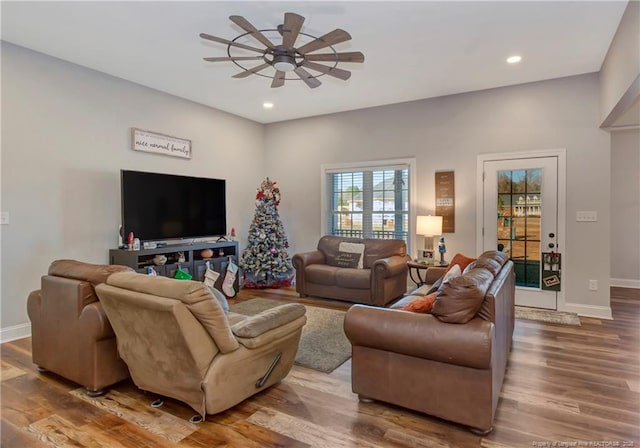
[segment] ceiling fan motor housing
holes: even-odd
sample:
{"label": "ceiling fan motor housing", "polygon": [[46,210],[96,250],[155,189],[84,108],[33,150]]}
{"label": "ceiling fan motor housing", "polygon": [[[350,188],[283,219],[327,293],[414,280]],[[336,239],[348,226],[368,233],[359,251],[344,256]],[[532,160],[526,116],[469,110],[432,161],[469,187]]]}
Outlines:
{"label": "ceiling fan motor housing", "polygon": [[272,64],[275,69],[279,71],[287,72],[292,71],[297,67],[295,60],[296,59],[288,54],[289,53],[282,54],[275,53]]}

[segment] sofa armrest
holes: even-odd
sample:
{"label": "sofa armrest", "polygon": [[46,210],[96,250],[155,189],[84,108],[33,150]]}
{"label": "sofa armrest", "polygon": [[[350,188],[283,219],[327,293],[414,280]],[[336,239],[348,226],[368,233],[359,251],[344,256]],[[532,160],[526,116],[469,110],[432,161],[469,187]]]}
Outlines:
{"label": "sofa armrest", "polygon": [[115,334],[100,302],[96,301],[88,305],[83,308],[78,320],[80,331],[83,337],[90,338],[94,341],[98,341],[115,337]]}
{"label": "sofa armrest", "polygon": [[411,258],[407,256],[396,255],[389,257],[379,259],[374,262],[372,268],[373,275],[382,275],[382,278],[386,278],[408,273],[407,261]]}
{"label": "sofa armrest", "polygon": [[306,310],[305,306],[300,304],[285,304],[264,311],[241,321],[233,325],[231,329],[233,333],[241,344],[249,348],[256,348],[292,332],[303,326],[306,322],[305,314]]}
{"label": "sofa armrest", "polygon": [[486,369],[491,367],[491,353],[494,335],[494,324],[477,317],[464,324],[453,324],[441,322],[432,315],[358,305],[353,305],[346,314],[344,324],[345,333],[353,347],[366,347],[451,364],[469,367]]}
{"label": "sofa armrest", "polygon": [[321,251],[315,250],[317,251],[312,251],[295,254],[292,260],[296,270],[300,270],[309,265],[314,264],[326,264],[326,261],[324,255]]}
{"label": "sofa armrest", "polygon": [[41,290],[36,290],[31,292],[28,296],[27,303],[27,310],[29,319],[32,323],[40,318],[40,312],[42,297]]}

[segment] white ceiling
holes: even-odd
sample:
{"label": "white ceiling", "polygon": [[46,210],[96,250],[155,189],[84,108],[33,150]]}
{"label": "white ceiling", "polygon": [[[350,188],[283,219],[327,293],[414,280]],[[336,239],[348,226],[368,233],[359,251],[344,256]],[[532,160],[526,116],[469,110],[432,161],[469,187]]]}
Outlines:
{"label": "white ceiling", "polygon": [[[263,123],[285,120],[587,73],[599,70],[626,6],[627,1],[439,2],[339,2],[333,1],[271,2],[1,2],[3,40],[206,105]],[[288,81],[283,88],[270,89],[270,79],[254,76],[243,79],[232,78],[240,69],[230,62],[208,63],[202,57],[226,56],[226,45],[201,40],[198,35],[203,32],[231,40],[244,32],[227,18],[231,15],[242,15],[258,29],[272,29],[282,22],[284,12],[294,12],[306,17],[302,32],[318,37],[338,27],[351,33],[352,40],[335,46],[336,51],[362,51],[365,56],[364,64],[339,64],[340,68],[351,70],[353,75],[347,82],[322,75],[322,86],[312,90],[299,80]],[[506,65],[505,58],[514,54],[521,54],[524,60],[518,65]],[[261,108],[264,101],[272,101],[276,106],[269,111]],[[259,43],[246,36],[242,42],[260,47]]]}

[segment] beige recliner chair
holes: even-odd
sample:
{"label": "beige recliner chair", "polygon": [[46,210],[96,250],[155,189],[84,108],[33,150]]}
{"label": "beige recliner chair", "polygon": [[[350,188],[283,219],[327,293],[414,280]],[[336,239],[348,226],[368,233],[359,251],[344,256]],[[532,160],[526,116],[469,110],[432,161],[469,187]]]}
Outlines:
{"label": "beige recliner chair", "polygon": [[284,304],[251,317],[225,312],[210,290],[201,283],[132,273],[111,275],[96,291],[115,332],[119,354],[128,366],[134,383],[141,389],[185,402],[202,416],[222,412],[283,379],[291,369],[297,350],[303,326],[306,322],[306,308],[299,304]]}
{"label": "beige recliner chair", "polygon": [[94,290],[95,286],[103,282],[114,272],[131,271],[129,267],[114,265],[96,265],[73,260],[56,260],[49,267],[48,274],[42,277],[41,289],[30,293],[27,302],[27,311],[31,321],[33,361],[40,371],[50,371],[84,386],[88,395],[97,396],[105,393],[107,387],[129,377],[127,366],[118,355],[114,333]]}

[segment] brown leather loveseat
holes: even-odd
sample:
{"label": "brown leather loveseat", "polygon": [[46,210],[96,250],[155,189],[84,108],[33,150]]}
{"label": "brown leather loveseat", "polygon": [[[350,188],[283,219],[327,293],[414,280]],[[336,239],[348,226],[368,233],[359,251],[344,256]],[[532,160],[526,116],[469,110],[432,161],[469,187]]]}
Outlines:
{"label": "brown leather loveseat", "polygon": [[514,326],[514,309],[515,277],[512,262],[501,252],[491,251],[482,254],[468,272],[445,283],[439,290],[431,314],[426,314],[357,305],[350,308],[345,317],[344,330],[352,345],[352,389],[363,401],[374,399],[394,404],[469,426],[474,432],[484,434],[491,430],[510,351]]}
{"label": "brown leather loveseat", "polygon": [[[407,254],[405,241],[395,239],[364,239],[329,236],[321,237],[318,243],[317,250],[293,255],[293,264],[296,270],[296,289],[301,297],[314,296],[374,305],[383,306],[406,293],[408,268],[406,263],[410,258]],[[360,262],[362,267],[340,267],[338,260],[344,253],[340,249],[344,243],[364,246],[364,252]]]}
{"label": "brown leather loveseat", "polygon": [[116,265],[96,265],[73,260],[57,260],[50,265],[47,275],[42,277],[40,290],[31,292],[27,301],[27,309],[31,324],[33,361],[41,371],[50,371],[79,384],[85,387],[88,394],[94,396],[103,394],[106,387],[129,377],[129,372],[125,363],[118,357],[115,335],[109,321],[95,292],[94,287],[104,282],[112,273],[132,270],[128,267]]}

